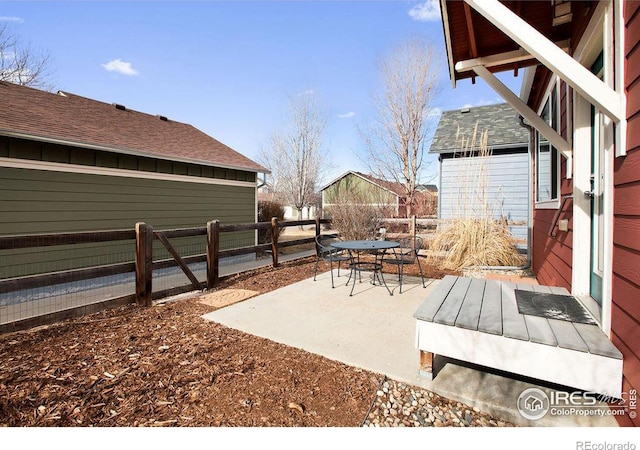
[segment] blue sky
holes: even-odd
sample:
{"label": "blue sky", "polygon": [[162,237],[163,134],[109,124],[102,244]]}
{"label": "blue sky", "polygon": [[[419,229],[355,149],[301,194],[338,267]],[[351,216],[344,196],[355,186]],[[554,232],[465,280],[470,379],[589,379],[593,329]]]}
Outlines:
{"label": "blue sky", "polygon": [[[284,123],[288,96],[311,91],[330,117],[325,138],[327,157],[334,165],[323,181],[328,181],[348,170],[367,170],[360,157],[364,145],[357,129],[372,119],[372,96],[380,86],[375,61],[405,39],[420,36],[430,40],[442,54],[441,72],[442,90],[435,104],[442,110],[501,102],[500,98],[480,80],[474,86],[467,80],[452,89],[448,76],[441,20],[430,1],[196,1],[192,2],[142,1],[0,2],[0,21],[33,46],[45,49],[51,54],[54,88],[106,102],[123,104],[129,108],[191,124],[250,158],[256,159],[259,149]],[[518,94],[520,81],[509,74],[502,79]],[[436,163],[429,157],[422,182],[435,173]]]}

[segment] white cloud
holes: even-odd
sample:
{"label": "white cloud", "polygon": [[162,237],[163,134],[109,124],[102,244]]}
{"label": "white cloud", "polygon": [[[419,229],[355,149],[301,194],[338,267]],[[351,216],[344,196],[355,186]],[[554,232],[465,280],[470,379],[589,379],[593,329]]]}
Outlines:
{"label": "white cloud", "polygon": [[350,118],[355,116],[355,112],[351,111],[350,112],[342,114],[338,114],[337,118]]}
{"label": "white cloud", "polygon": [[465,103],[462,107],[461,105],[460,109],[477,107],[483,106],[487,106],[496,104],[503,103],[506,101],[500,97],[496,97],[492,99],[482,98],[481,98],[472,103]]}
{"label": "white cloud", "polygon": [[408,13],[414,20],[421,21],[436,21],[440,20],[441,16],[440,8],[438,0],[426,0],[425,2],[417,5],[410,9]]}
{"label": "white cloud", "polygon": [[437,117],[441,116],[442,112],[442,109],[439,107],[435,107],[430,109],[429,108],[427,115],[430,117]]}
{"label": "white cloud", "polygon": [[10,22],[23,23],[24,21],[24,19],[19,17],[11,16],[0,16],[0,22]]}
{"label": "white cloud", "polygon": [[311,96],[315,94],[314,90],[313,89],[309,89],[299,93],[298,96]]}
{"label": "white cloud", "polygon": [[10,60],[16,58],[16,53],[12,51],[4,51],[0,54],[0,58],[7,60]]}
{"label": "white cloud", "polygon": [[125,75],[129,76],[133,76],[138,75],[138,71],[131,66],[133,65],[129,62],[125,62],[119,59],[116,59],[101,65],[106,70],[110,72],[116,72]]}
{"label": "white cloud", "polygon": [[13,83],[18,84],[22,84],[26,80],[30,80],[32,77],[32,72],[27,69],[15,70],[11,67],[6,70],[0,70],[0,79]]}

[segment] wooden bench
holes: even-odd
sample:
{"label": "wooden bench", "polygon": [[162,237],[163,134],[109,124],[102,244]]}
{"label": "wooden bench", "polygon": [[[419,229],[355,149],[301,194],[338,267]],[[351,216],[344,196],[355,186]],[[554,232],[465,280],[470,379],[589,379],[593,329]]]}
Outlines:
{"label": "wooden bench", "polygon": [[446,276],[439,283],[434,291],[414,314],[416,321],[416,345],[420,351],[420,373],[427,378],[433,378],[433,358],[435,354],[577,389],[619,397],[622,391],[622,355],[598,326],[547,318],[519,313],[515,295],[515,289],[570,295],[564,288],[509,283],[491,280]]}

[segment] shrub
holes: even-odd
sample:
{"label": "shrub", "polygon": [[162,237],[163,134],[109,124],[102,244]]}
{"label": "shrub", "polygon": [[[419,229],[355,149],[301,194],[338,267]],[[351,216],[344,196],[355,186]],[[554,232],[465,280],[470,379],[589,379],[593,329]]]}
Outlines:
{"label": "shrub", "polygon": [[338,231],[345,240],[359,240],[370,239],[374,237],[382,225],[381,214],[380,208],[368,203],[355,192],[350,195],[346,195],[340,196],[333,205],[326,207],[325,213],[330,217],[332,228]]}
{"label": "shrub", "polygon": [[[284,219],[285,211],[283,205],[276,201],[266,200],[262,200],[258,202],[258,222],[271,222],[272,218],[277,217],[279,221]],[[259,244],[271,242],[271,233],[270,229],[260,229],[258,232],[258,240]],[[279,236],[283,229],[279,228],[277,235]]]}

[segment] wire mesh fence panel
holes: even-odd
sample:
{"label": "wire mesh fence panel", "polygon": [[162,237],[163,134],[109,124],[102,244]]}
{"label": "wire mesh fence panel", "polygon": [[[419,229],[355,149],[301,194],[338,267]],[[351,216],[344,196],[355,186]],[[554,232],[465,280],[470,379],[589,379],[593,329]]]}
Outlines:
{"label": "wire mesh fence panel", "polygon": [[135,273],[129,273],[49,286],[27,289],[4,294],[0,294],[0,324],[6,324],[71,309],[107,301],[135,294]]}
{"label": "wire mesh fence panel", "polygon": [[[55,245],[59,242],[65,242],[65,237],[34,238],[28,235],[14,240],[0,251],[0,325],[7,324],[124,297],[135,293],[135,270],[132,264],[127,268],[122,263],[132,263],[135,255],[135,240]],[[88,277],[88,273],[82,271],[96,267],[102,268],[95,277]]]}
{"label": "wire mesh fence panel", "polygon": [[[171,290],[184,287],[186,289],[193,283],[180,267],[173,266],[154,269],[152,281],[154,292]],[[171,245],[181,258],[187,260],[199,256],[203,257],[206,253],[206,236],[194,236],[169,239]],[[220,251],[231,250],[255,246],[255,231],[240,231],[220,233]],[[238,271],[248,270],[247,264],[255,262],[257,258],[256,253],[246,254],[220,258],[219,262],[223,275],[237,270],[232,270],[236,266]],[[205,260],[196,262],[188,262],[189,269],[204,288],[207,277],[207,265]],[[156,242],[154,246],[154,262],[173,259],[169,251],[160,243]]]}
{"label": "wire mesh fence panel", "polygon": [[[49,241],[44,245],[40,245],[37,237],[15,238],[14,248],[0,250],[0,279],[20,277],[55,272],[135,261],[135,241],[131,240],[123,241],[65,244],[56,244],[55,240]],[[29,247],[23,248],[28,243]]]}
{"label": "wire mesh fence panel", "polygon": [[[140,245],[136,245],[136,230],[120,230],[16,236],[0,236],[0,329],[7,330],[13,327],[12,323],[45,316],[57,318],[95,310],[101,304],[139,300],[149,293],[161,295],[166,291],[205,288],[210,276],[217,277],[242,272],[278,262],[268,246],[256,246],[257,229],[265,225],[248,223],[227,226],[228,230],[220,231],[218,239],[208,249],[208,227],[157,231],[137,236]],[[297,249],[315,248],[311,242],[290,242],[297,247],[282,245],[277,254],[288,254]],[[135,287],[146,284],[145,278],[150,272],[152,292],[145,286],[141,292]],[[211,267],[207,266],[207,257],[213,258],[214,263]],[[151,257],[151,272],[147,267],[150,261]]]}

